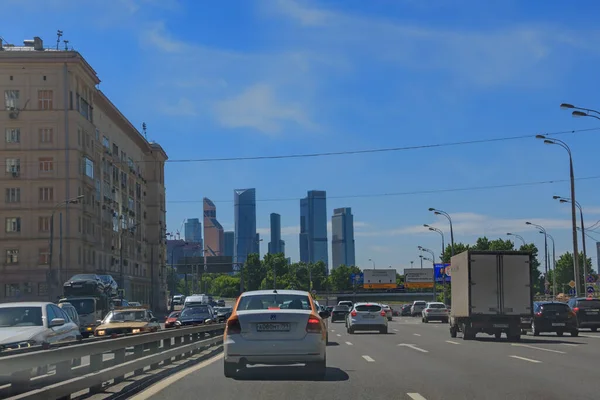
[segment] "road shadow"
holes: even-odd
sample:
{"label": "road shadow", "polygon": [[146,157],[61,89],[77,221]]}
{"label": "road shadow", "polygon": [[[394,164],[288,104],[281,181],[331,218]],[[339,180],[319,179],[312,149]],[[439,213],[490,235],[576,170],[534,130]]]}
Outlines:
{"label": "road shadow", "polygon": [[327,346],[339,346],[339,344],[340,343],[336,342],[329,341],[328,343],[327,341]]}
{"label": "road shadow", "polygon": [[233,377],[234,380],[247,381],[259,381],[263,380],[276,381],[324,381],[329,382],[346,381],[349,379],[349,375],[341,369],[334,367],[327,367],[327,369],[325,377],[316,377],[312,375],[309,369],[303,366],[270,366],[266,367],[260,366],[255,366],[242,369]]}
{"label": "road shadow", "polygon": [[388,331],[386,334],[380,333],[376,331],[370,332],[372,331],[356,331],[352,334],[355,335],[371,335],[375,336],[382,335],[397,335],[395,334],[397,333]]}
{"label": "road shadow", "polygon": [[508,339],[504,337],[500,339],[496,339],[492,336],[488,337],[476,337],[476,341],[482,342],[503,343],[528,344],[575,344],[579,345],[584,344],[588,344],[580,341],[573,341],[578,338],[564,338],[567,339],[572,339],[574,340],[551,339],[548,340],[538,339],[531,337],[523,337],[518,341],[508,341]]}

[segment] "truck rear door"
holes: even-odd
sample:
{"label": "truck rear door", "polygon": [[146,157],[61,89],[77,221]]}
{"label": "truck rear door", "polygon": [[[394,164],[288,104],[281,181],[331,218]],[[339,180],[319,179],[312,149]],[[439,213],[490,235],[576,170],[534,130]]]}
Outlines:
{"label": "truck rear door", "polygon": [[531,304],[531,293],[530,282],[531,278],[530,267],[530,257],[527,255],[509,254],[511,255],[501,255],[499,257],[503,279],[502,286],[503,292],[501,297],[502,305],[502,312],[506,315],[528,315],[532,313]]}
{"label": "truck rear door", "polygon": [[471,254],[470,266],[471,284],[471,294],[470,305],[472,314],[494,315],[500,313],[500,304],[497,254]]}

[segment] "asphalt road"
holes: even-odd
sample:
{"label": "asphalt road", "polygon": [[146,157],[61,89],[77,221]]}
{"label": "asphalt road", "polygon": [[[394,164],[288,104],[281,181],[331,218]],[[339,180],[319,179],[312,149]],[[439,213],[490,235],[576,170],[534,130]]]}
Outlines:
{"label": "asphalt road", "polygon": [[572,338],[567,335],[559,339],[555,334],[523,337],[520,343],[510,343],[504,338],[497,342],[491,336],[481,335],[474,341],[463,341],[461,337],[450,339],[448,325],[439,323],[422,324],[419,318],[395,317],[387,335],[372,333],[347,334],[343,323],[330,324],[330,345],[328,349],[328,368],[325,380],[317,381],[302,373],[302,367],[250,367],[233,379],[224,378],[222,358],[191,373],[149,398],[153,400],[196,399],[202,393],[214,400],[251,400],[312,399],[342,400],[387,399],[437,400],[529,399],[533,400],[600,399],[600,387],[598,383],[600,352],[600,334],[582,330],[580,337]]}

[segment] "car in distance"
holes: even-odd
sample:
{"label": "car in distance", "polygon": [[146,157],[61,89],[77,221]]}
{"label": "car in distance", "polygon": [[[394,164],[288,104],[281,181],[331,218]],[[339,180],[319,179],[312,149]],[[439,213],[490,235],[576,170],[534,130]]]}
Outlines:
{"label": "car in distance", "polygon": [[424,310],[427,303],[426,301],[419,300],[415,301],[414,301],[411,307],[411,316],[415,317],[417,316],[421,316],[423,310]]}
{"label": "car in distance", "polygon": [[350,311],[350,307],[346,305],[339,305],[334,307],[331,313],[331,321],[332,323],[338,321],[345,321],[347,316]]}
{"label": "car in distance", "polygon": [[346,324],[348,333],[353,334],[357,331],[378,331],[382,334],[388,334],[388,320],[386,311],[383,308],[381,304],[371,303],[355,303],[351,311],[347,316]]}
{"label": "car in distance", "polygon": [[540,333],[553,332],[560,336],[567,332],[572,336],[576,337],[579,333],[577,322],[577,317],[574,311],[566,303],[549,301],[542,301],[538,302],[534,302],[534,314],[529,329],[534,336],[539,336]]}
{"label": "car in distance", "polygon": [[140,307],[124,307],[110,311],[99,326],[94,329],[94,336],[100,336],[100,337],[124,334],[138,334],[148,332],[156,332],[161,329],[157,318],[155,318],[151,311]]}
{"label": "car in distance", "polygon": [[388,321],[392,321],[393,317],[393,312],[392,308],[388,305],[387,304],[383,304],[382,307],[385,312],[386,310],[386,316],[387,314]]}
{"label": "car in distance", "polygon": [[430,321],[440,321],[444,323],[448,323],[449,315],[448,309],[447,309],[445,304],[440,302],[428,302],[425,307],[425,308],[422,312],[422,322],[427,323]]}
{"label": "car in distance", "polygon": [[227,322],[224,337],[224,376],[233,377],[241,369],[253,364],[278,365],[305,364],[306,368],[318,377],[323,377],[326,373],[326,339],[327,335],[325,320],[330,314],[326,311],[319,311],[309,292],[296,290],[260,290],[245,292],[239,297]]}

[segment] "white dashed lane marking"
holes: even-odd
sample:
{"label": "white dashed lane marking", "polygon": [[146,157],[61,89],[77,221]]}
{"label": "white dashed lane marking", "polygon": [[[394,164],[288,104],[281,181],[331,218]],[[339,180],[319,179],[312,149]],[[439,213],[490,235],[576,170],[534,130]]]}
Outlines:
{"label": "white dashed lane marking", "polygon": [[341,337],[341,334],[336,334],[337,337]]}
{"label": "white dashed lane marking", "polygon": [[460,345],[460,343],[453,341],[447,340],[446,343],[457,345]]}
{"label": "white dashed lane marking", "polygon": [[419,336],[420,338],[421,334],[413,333],[414,336]]}
{"label": "white dashed lane marking", "polygon": [[566,352],[555,350],[543,348],[540,347],[523,344],[519,344],[513,343],[512,346],[519,347],[523,347],[537,350],[555,353],[562,354],[566,354]]}
{"label": "white dashed lane marking", "polygon": [[344,342],[348,345],[351,346],[354,345],[350,342]]}
{"label": "white dashed lane marking", "polygon": [[413,400],[425,400],[427,399],[418,393],[407,393],[408,396]]}
{"label": "white dashed lane marking", "polygon": [[514,355],[509,356],[509,357],[525,361],[533,363],[541,363],[541,361],[527,358]]}
{"label": "white dashed lane marking", "polygon": [[375,360],[369,356],[367,355],[363,355],[362,358],[363,358],[368,362],[375,362]]}

